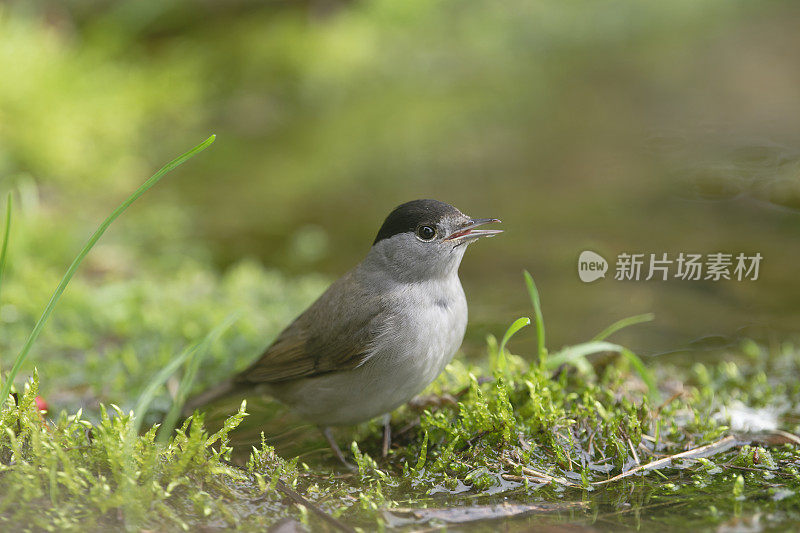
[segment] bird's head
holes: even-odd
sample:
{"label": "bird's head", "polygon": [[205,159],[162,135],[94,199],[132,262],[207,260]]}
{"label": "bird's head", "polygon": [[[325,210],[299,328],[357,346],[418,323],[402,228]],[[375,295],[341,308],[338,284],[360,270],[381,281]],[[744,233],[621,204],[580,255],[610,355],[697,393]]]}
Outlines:
{"label": "bird's head", "polygon": [[417,281],[446,276],[456,272],[467,245],[481,238],[499,234],[503,230],[478,229],[482,226],[501,221],[493,218],[471,218],[449,204],[435,200],[423,199],[405,203],[397,207],[387,216],[374,241],[368,257],[381,263],[399,279],[406,281]]}

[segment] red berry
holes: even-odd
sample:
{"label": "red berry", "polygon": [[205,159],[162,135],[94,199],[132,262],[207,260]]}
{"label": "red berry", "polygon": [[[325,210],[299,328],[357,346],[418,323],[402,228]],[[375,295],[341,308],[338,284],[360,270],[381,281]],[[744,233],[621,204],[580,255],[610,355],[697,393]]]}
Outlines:
{"label": "red berry", "polygon": [[37,408],[40,411],[48,411],[49,407],[46,401],[40,396],[36,396],[35,400]]}

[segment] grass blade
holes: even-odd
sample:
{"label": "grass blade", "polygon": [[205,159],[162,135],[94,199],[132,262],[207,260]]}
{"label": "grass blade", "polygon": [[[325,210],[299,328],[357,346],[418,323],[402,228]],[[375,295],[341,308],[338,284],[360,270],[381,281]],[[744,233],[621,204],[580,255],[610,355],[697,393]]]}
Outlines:
{"label": "grass blade", "polygon": [[640,323],[651,321],[654,319],[655,315],[652,313],[647,313],[621,319],[606,328],[592,339],[592,341],[602,341],[614,333],[626,327]]}
{"label": "grass blade", "polygon": [[142,392],[133,410],[135,418],[134,427],[134,433],[138,434],[145,416],[157,391],[178,368],[197,351],[201,343],[197,343],[184,349],[182,353],[161,369]]}
{"label": "grass blade", "polygon": [[524,327],[528,326],[530,323],[530,318],[526,317],[521,317],[511,324],[504,335],[496,352],[497,354],[497,358],[494,365],[495,368],[504,372],[507,370],[507,364],[505,351],[505,347],[507,343],[514,334]]}
{"label": "grass blade", "polygon": [[534,310],[534,315],[537,338],[538,353],[540,364],[545,364],[547,357],[547,352],[545,342],[545,331],[538,289],[530,273],[525,269],[524,276],[526,285]]}
{"label": "grass blade", "polygon": [[499,351],[504,352],[506,344],[514,334],[524,327],[528,326],[531,323],[530,318],[526,317],[521,317],[514,322],[508,329],[504,335],[500,344]]}
{"label": "grass blade", "polygon": [[145,182],[106,218],[92,235],[75,258],[57,287],[18,355],[10,372],[0,391],[0,409],[3,405],[9,394],[14,380],[22,365],[64,291],[83,260],[111,224],[134,202],[168,173],[189,159],[205,149],[214,142],[216,136],[212,135],[208,139],[166,164]]}
{"label": "grass blade", "polygon": [[661,403],[661,395],[659,391],[653,374],[645,365],[641,358],[629,349],[624,349],[619,353],[626,358],[648,387],[648,394],[655,403]]}
{"label": "grass blade", "polygon": [[602,341],[593,341],[567,347],[553,354],[547,361],[545,367],[549,369],[556,369],[563,364],[574,364],[579,360],[584,359],[589,355],[602,352],[613,352],[620,353],[624,348],[616,344]]}
{"label": "grass blade", "polygon": [[660,401],[660,395],[653,375],[638,355],[623,346],[605,341],[591,341],[573,346],[567,347],[554,354],[548,359],[546,367],[553,370],[564,364],[570,364],[580,367],[586,367],[588,363],[586,357],[595,353],[606,352],[613,352],[619,354],[627,359],[635,371],[647,385],[649,397],[656,402]]}
{"label": "grass blade", "polygon": [[[531,323],[531,319],[525,316],[516,320],[508,328],[498,348],[497,341],[492,335],[488,337],[490,353],[495,353],[496,357],[492,362],[492,368],[505,373],[508,369],[508,364],[506,358],[506,343],[513,337],[515,333]],[[491,348],[497,348],[494,350]]]}
{"label": "grass blade", "polygon": [[11,213],[13,204],[12,199],[12,193],[9,192],[7,199],[7,206],[6,211],[4,235],[2,243],[2,248],[0,248],[0,295],[1,292],[6,262],[8,245],[10,232],[11,218]]}
{"label": "grass blade", "polygon": [[[158,438],[159,442],[165,442],[173,432],[185,402],[192,387],[201,363],[205,357],[211,344],[217,340],[238,318],[238,313],[234,313],[223,322],[206,335],[197,346],[187,364],[186,370],[182,378],[174,400],[170,409],[163,421],[160,429]],[[137,418],[141,415],[137,412]]]}

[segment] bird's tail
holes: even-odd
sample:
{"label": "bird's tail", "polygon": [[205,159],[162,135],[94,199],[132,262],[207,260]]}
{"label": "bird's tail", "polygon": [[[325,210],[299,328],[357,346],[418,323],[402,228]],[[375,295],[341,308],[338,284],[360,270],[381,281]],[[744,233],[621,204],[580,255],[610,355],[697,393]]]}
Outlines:
{"label": "bird's tail", "polygon": [[295,456],[307,453],[325,446],[316,427],[307,423],[293,413],[285,406],[263,394],[254,394],[254,389],[231,378],[190,398],[185,404],[182,410],[182,416],[185,421],[196,410],[204,411],[203,426],[211,435],[222,427],[226,419],[236,412],[243,398],[247,398],[247,409],[248,415],[230,435],[230,442],[236,451],[234,455],[245,461],[252,446],[259,446],[262,436],[266,435],[268,445],[274,446],[278,452],[286,456]]}
{"label": "bird's tail", "polygon": [[210,388],[205,391],[194,396],[187,400],[182,410],[182,417],[189,417],[195,410],[223,399],[235,395],[242,395],[243,391],[241,386],[234,383],[233,379],[227,379],[220,384]]}

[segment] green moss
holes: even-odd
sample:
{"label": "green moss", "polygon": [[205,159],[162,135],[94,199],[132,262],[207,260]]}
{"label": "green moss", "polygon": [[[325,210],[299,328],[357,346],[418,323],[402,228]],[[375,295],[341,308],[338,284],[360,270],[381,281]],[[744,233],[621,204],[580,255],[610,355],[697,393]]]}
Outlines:
{"label": "green moss", "polygon": [[273,505],[279,517],[281,496],[275,491],[274,481],[280,478],[292,483],[297,477],[295,464],[279,459],[268,446],[261,446],[244,469],[235,468],[226,462],[231,450],[228,446],[228,432],[236,426],[244,415],[244,410],[231,417],[220,432],[210,435],[202,428],[202,416],[188,420],[164,446],[155,443],[156,427],[141,436],[133,432],[134,417],[115,406],[101,408],[99,421],[91,423],[79,412],[73,415],[62,414],[54,420],[45,420],[35,405],[38,383],[35,377],[15,405],[3,410],[0,440],[0,474],[3,478],[0,500],[0,521],[4,528],[58,530],[98,529],[124,526],[129,528],[182,529],[217,521],[235,526],[251,514],[247,502],[260,501]]}
{"label": "green moss", "polygon": [[[712,442],[729,433],[720,408],[747,400],[751,406],[780,406],[786,414],[797,408],[796,385],[790,377],[800,370],[800,355],[789,343],[754,360],[750,342],[721,363],[687,366],[666,361],[652,367],[660,383],[683,381],[681,394],[657,405],[651,402],[646,385],[622,355],[596,369],[591,360],[554,371],[510,353],[490,358],[494,366],[486,368],[455,360],[427,392],[456,397],[456,404],[431,407],[419,413],[407,406],[394,414],[393,426],[413,428],[399,435],[387,459],[380,459],[381,430],[377,422],[362,426],[350,448],[360,472],[356,477],[340,476],[324,456],[307,456],[303,465],[282,458],[262,436],[238,467],[229,462],[232,450],[229,439],[245,416],[244,406],[211,436],[203,426],[203,415],[188,420],[163,444],[156,443],[156,427],[136,436],[134,415],[115,406],[44,416],[37,411],[38,374],[25,384],[14,405],[5,405],[0,422],[0,519],[6,526],[59,530],[112,528],[190,529],[202,524],[256,530],[288,516],[315,527],[321,519],[301,505],[288,502],[277,486],[283,482],[332,516],[367,529],[386,526],[383,510],[398,506],[462,505],[508,498],[519,501],[584,500],[593,511],[564,518],[590,523],[597,519],[627,527],[645,523],[665,527],[690,524],[712,526],[736,514],[776,509],[778,523],[799,519],[792,509],[800,493],[800,454],[794,444],[776,445],[757,440],[711,457],[673,462],[667,469],[606,484],[597,483],[658,458]],[[125,355],[139,351],[138,323],[106,353],[110,364],[143,381],[152,370]],[[215,282],[219,288],[231,283],[239,294],[243,272],[262,282],[265,274],[251,265]],[[108,287],[81,282],[74,287],[80,300],[98,298]],[[44,369],[63,368],[54,354],[37,362]],[[127,396],[112,381],[109,395]],[[250,328],[258,318],[253,317],[233,328]],[[96,323],[77,324],[88,335]],[[679,521],[669,510],[676,506],[683,508]],[[248,338],[240,330],[232,345]],[[138,284],[127,284],[127,291],[140,291]],[[160,402],[169,402],[169,395],[163,390]],[[212,356],[209,369],[221,363]],[[67,306],[65,317],[77,312]],[[50,386],[49,399],[59,390]]]}

